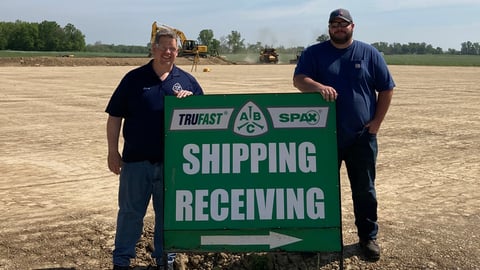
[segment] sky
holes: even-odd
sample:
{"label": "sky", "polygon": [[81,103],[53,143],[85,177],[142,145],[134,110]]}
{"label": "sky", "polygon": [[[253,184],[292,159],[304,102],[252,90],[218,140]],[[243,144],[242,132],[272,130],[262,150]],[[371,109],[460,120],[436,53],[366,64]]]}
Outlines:
{"label": "sky", "polygon": [[460,50],[463,41],[480,42],[480,0],[363,0],[337,1],[315,0],[205,0],[198,1],[186,0],[165,1],[157,0],[27,0],[0,0],[0,21],[11,22],[18,20],[29,22],[55,21],[62,27],[70,23],[83,33],[87,44],[99,42],[105,44],[146,46],[149,42],[151,26],[154,21],[172,26],[184,32],[188,39],[197,39],[201,30],[208,29],[213,31],[215,39],[222,40],[234,31],[240,33],[245,45],[259,42],[270,47],[304,47],[314,44],[317,37],[328,32],[327,26],[329,13],[336,8],[344,8],[349,10],[355,23],[354,38],[368,43],[381,42],[395,43],[424,42],[431,45],[435,48],[440,47],[445,51],[450,48]]}

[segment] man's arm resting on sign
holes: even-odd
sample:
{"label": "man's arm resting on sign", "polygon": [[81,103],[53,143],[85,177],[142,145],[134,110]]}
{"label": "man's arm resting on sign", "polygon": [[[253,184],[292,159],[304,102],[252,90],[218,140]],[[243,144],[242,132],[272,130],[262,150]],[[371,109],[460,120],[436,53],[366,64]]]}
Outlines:
{"label": "man's arm resting on sign", "polygon": [[309,93],[313,92],[317,92],[321,94],[323,98],[327,101],[333,101],[337,98],[337,94],[336,90],[332,87],[325,85],[322,84],[316,81],[305,75],[302,74],[294,76],[293,81],[293,85],[302,92]]}

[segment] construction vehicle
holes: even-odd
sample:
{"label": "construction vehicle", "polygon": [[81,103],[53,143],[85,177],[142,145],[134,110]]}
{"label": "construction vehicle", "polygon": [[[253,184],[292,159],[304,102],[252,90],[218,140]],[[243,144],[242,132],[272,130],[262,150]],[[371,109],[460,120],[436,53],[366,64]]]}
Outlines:
{"label": "construction vehicle", "polygon": [[182,57],[183,56],[193,56],[208,57],[208,47],[205,45],[199,45],[196,40],[191,40],[187,39],[185,34],[180,30],[170,26],[163,24],[160,26],[158,26],[156,21],[152,24],[151,39],[151,44],[155,43],[155,37],[157,32],[162,29],[167,29],[171,31],[175,32],[180,40],[179,47],[178,56]]}
{"label": "construction vehicle", "polygon": [[277,64],[279,60],[279,56],[274,48],[266,48],[260,51],[259,62],[262,63],[273,63]]}

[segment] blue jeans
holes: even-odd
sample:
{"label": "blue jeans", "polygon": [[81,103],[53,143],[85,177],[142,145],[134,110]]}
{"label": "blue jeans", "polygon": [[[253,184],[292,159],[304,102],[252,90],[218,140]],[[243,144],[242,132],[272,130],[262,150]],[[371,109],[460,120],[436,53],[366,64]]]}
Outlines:
{"label": "blue jeans", "polygon": [[365,240],[376,239],[378,231],[377,214],[377,202],[375,186],[376,168],[376,161],[378,150],[376,135],[372,134],[371,135],[366,128],[359,133],[354,143],[347,147],[338,150],[338,168],[340,169],[342,160],[345,161],[346,168],[350,183],[355,217],[355,222],[360,240]]}
{"label": "blue jeans", "polygon": [[121,266],[130,266],[130,259],[136,257],[135,247],[142,234],[144,222],[144,218],[151,198],[152,198],[155,215],[154,237],[153,242],[155,248],[151,256],[156,259],[157,264],[163,264],[163,211],[164,207],[163,188],[164,181],[163,176],[163,164],[158,163],[153,164],[148,161],[139,162],[124,163],[120,174],[120,178],[118,198],[119,209],[117,219],[117,224],[115,240],[115,248],[113,252],[113,264]]}

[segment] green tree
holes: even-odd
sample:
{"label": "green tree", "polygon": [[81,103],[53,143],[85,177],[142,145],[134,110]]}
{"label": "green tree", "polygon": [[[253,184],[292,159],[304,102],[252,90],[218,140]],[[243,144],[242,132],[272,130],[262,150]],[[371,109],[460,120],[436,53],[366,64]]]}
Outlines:
{"label": "green tree", "polygon": [[80,30],[76,29],[74,25],[69,23],[64,28],[64,36],[62,49],[66,51],[82,51],[84,50],[86,45],[85,42],[85,38],[83,34],[82,34]]}
{"label": "green tree", "polygon": [[237,31],[231,31],[231,34],[227,36],[226,40],[227,42],[228,47],[232,53],[236,53],[241,51],[241,50],[245,48],[244,41],[245,40],[241,38],[241,34]]}
{"label": "green tree", "polygon": [[80,51],[85,49],[85,38],[83,34],[71,24],[67,24],[63,29],[56,22],[50,21],[44,21],[41,23],[29,23],[18,20],[14,23],[8,22],[0,22],[0,49],[18,50],[31,51],[35,50],[46,51]]}
{"label": "green tree", "polygon": [[210,55],[218,55],[219,47],[220,47],[220,43],[218,40],[214,39],[214,35],[213,30],[209,29],[205,29],[200,32],[198,39],[197,37],[197,39],[200,44],[203,44],[207,45],[208,49]]}
{"label": "green tree", "polygon": [[220,41],[216,39],[213,39],[211,42],[211,43],[208,48],[209,52],[210,55],[214,56],[218,56],[220,51]]}
{"label": "green tree", "polygon": [[261,42],[257,42],[256,44],[249,44],[247,48],[248,51],[251,52],[255,52],[257,53],[261,51],[265,46],[263,46]]}
{"label": "green tree", "polygon": [[8,49],[9,38],[11,30],[13,27],[13,23],[9,22],[0,22],[0,50],[4,50]]}
{"label": "green tree", "polygon": [[468,55],[480,55],[480,44],[477,42],[466,41],[466,42],[461,43],[461,54]]}
{"label": "green tree", "polygon": [[326,41],[330,39],[329,35],[325,34],[320,35],[322,36],[317,37],[316,41],[318,42],[322,42]]}
{"label": "green tree", "polygon": [[37,50],[44,51],[55,51],[61,49],[61,44],[64,34],[62,28],[56,22],[50,21],[43,21],[38,25],[39,33]]}
{"label": "green tree", "polygon": [[19,50],[30,51],[36,49],[36,42],[38,39],[38,24],[33,24],[17,20],[13,26],[13,28],[9,36],[8,45],[8,49],[15,50]]}
{"label": "green tree", "polygon": [[214,35],[213,30],[209,29],[205,29],[200,32],[198,37],[197,39],[200,44],[203,44],[209,46],[211,43],[213,39]]}
{"label": "green tree", "polygon": [[475,55],[480,55],[480,43],[476,42],[474,44],[473,42],[473,46],[475,53]]}
{"label": "green tree", "polygon": [[386,55],[391,54],[392,49],[387,42],[377,42],[370,44],[377,49],[379,51]]}

